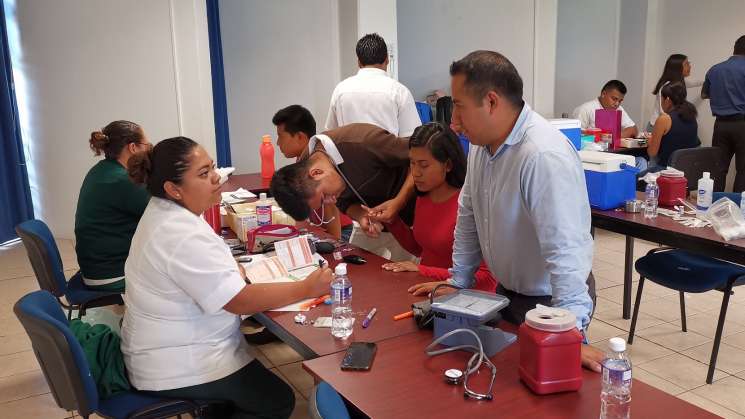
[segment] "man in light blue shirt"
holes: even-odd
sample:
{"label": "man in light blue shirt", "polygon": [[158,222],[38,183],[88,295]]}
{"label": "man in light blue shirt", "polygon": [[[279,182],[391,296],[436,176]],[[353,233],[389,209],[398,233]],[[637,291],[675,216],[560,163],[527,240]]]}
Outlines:
{"label": "man in light blue shirt", "polygon": [[[509,297],[512,303],[502,312],[505,320],[521,324],[527,310],[534,308],[537,302],[567,309],[575,314],[578,328],[583,332],[589,323],[593,307],[587,283],[592,264],[593,246],[589,203],[580,158],[568,139],[534,111],[522,100],[522,80],[512,63],[499,53],[488,51],[475,51],[451,65],[453,108],[452,120],[475,147],[470,149],[466,179],[461,192],[453,253],[452,284],[462,288],[472,287],[474,280],[474,273],[483,258],[499,283],[498,292]],[[599,372],[602,352],[583,344],[583,365]],[[431,290],[432,283],[411,290],[416,293]]]}

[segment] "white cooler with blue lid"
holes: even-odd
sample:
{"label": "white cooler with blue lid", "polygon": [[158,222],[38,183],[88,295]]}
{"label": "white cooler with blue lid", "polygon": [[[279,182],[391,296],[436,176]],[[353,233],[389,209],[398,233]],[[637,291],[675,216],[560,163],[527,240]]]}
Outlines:
{"label": "white cooler with blue lid", "polygon": [[635,167],[635,156],[596,151],[581,150],[579,153],[585,174],[587,188],[590,206],[597,209],[606,210],[623,206],[627,200],[636,199],[636,175],[639,171]]}

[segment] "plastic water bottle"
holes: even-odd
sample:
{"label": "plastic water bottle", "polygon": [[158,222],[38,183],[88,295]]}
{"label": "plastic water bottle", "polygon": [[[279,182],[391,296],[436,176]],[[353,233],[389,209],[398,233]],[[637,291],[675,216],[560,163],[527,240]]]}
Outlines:
{"label": "plastic water bottle", "polygon": [[274,158],[274,146],[272,142],[271,136],[265,134],[262,138],[262,143],[261,143],[259,152],[261,160],[261,179],[271,179],[275,171]]}
{"label": "plastic water bottle", "polygon": [[648,174],[645,178],[647,185],[645,191],[645,197],[644,218],[655,218],[657,215],[657,211],[659,195],[660,194],[659,187],[656,182],[657,177],[656,175]]}
{"label": "plastic water bottle", "polygon": [[347,275],[347,264],[341,263],[335,267],[335,276],[331,283],[331,295],[333,300],[332,313],[332,326],[331,333],[335,338],[345,339],[351,335],[353,330],[352,293],[352,285]]}
{"label": "plastic water bottle", "polygon": [[268,225],[272,224],[272,206],[271,202],[267,198],[266,193],[260,193],[259,201],[257,202],[256,207],[257,225],[259,226]]}
{"label": "plastic water bottle", "polygon": [[625,352],[626,348],[626,342],[621,338],[615,337],[610,339],[609,344],[609,351],[602,363],[602,381],[601,404],[600,419],[626,419],[630,418],[631,403],[632,369],[631,363]]}

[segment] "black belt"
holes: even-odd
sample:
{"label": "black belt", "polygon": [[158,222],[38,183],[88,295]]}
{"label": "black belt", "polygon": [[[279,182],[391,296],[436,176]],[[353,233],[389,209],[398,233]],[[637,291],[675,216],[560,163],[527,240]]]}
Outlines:
{"label": "black belt", "polygon": [[721,121],[740,121],[745,120],[745,114],[733,114],[735,115],[720,116],[716,116],[716,120]]}

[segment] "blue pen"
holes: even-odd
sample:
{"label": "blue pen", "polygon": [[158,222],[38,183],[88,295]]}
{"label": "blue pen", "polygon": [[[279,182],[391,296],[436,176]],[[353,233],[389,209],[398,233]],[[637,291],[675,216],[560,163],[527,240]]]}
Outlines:
{"label": "blue pen", "polygon": [[376,308],[373,308],[362,322],[362,326],[363,328],[367,328],[369,326],[372,319],[376,313]]}

